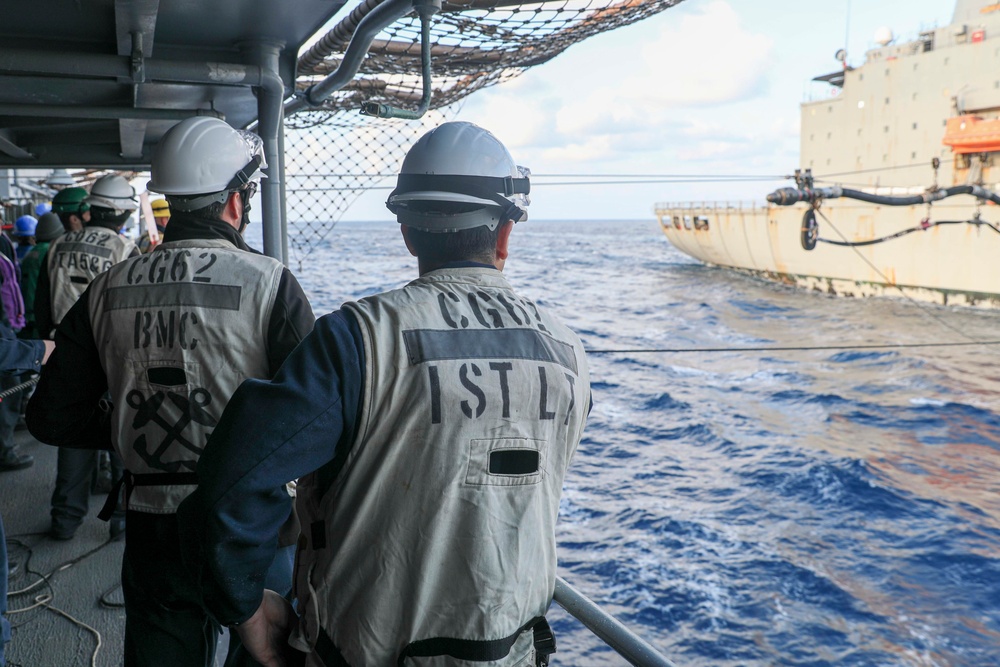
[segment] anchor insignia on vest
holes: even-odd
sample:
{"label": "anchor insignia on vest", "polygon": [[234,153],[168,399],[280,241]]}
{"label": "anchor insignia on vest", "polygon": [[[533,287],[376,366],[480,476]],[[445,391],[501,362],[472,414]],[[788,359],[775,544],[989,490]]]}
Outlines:
{"label": "anchor insignia on vest", "polygon": [[[168,472],[177,472],[184,468],[193,472],[196,467],[196,460],[183,460],[166,462],[161,459],[166,452],[175,442],[199,456],[204,448],[196,445],[183,435],[183,431],[192,421],[205,426],[214,427],[218,422],[204,409],[211,403],[212,397],[206,389],[199,388],[191,391],[188,396],[171,392],[157,391],[147,399],[139,390],[131,390],[125,400],[136,412],[131,425],[133,429],[141,429],[151,422],[156,424],[164,430],[165,436],[154,451],[150,451],[145,434],[140,434],[133,443],[133,448],[151,468]],[[159,412],[166,398],[181,411],[181,415],[173,425]]]}

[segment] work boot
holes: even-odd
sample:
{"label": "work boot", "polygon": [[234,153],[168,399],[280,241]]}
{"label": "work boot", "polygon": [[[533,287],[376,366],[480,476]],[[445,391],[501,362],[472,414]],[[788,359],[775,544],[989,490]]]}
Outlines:
{"label": "work boot", "polygon": [[30,467],[33,463],[34,459],[31,455],[23,454],[19,454],[14,446],[0,453],[0,472],[20,470]]}
{"label": "work boot", "polygon": [[109,522],[109,531],[111,540],[116,541],[122,541],[125,537],[125,529],[126,527],[124,518],[112,518]]}
{"label": "work boot", "polygon": [[48,534],[50,538],[59,541],[68,541],[74,537],[79,525],[72,525],[53,520]]}

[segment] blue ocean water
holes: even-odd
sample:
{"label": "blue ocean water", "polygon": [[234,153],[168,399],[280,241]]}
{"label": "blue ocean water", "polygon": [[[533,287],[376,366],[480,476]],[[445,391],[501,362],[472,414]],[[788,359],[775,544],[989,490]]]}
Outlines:
{"label": "blue ocean water", "polygon": [[[654,222],[531,222],[516,226],[506,273],[517,289],[555,312],[580,334],[591,354],[594,409],[566,482],[559,527],[560,575],[599,602],[679,665],[827,665],[1000,666],[1000,346],[851,350],[668,353],[596,351],[781,346],[840,346],[1000,339],[1000,313],[919,305],[902,299],[856,300],[800,291],[698,264],[671,248]],[[341,223],[297,272],[319,315],[344,301],[400,285],[416,275],[415,261],[406,252],[394,223]],[[625,663],[566,614],[554,611],[559,647],[553,664],[585,666]]]}

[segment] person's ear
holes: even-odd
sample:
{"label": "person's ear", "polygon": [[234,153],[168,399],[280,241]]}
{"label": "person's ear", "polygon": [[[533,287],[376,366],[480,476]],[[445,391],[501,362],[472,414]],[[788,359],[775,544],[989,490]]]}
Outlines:
{"label": "person's ear", "polygon": [[403,237],[406,246],[411,255],[415,257],[418,256],[410,240],[409,235],[409,227],[403,224],[400,224],[400,231]]}
{"label": "person's ear", "polygon": [[221,215],[221,219],[239,231],[243,213],[242,193],[238,191],[232,191],[226,201],[226,203]]}
{"label": "person's ear", "polygon": [[496,253],[496,259],[502,261],[507,259],[509,252],[509,238],[514,225],[513,221],[508,220],[500,225],[497,236]]}

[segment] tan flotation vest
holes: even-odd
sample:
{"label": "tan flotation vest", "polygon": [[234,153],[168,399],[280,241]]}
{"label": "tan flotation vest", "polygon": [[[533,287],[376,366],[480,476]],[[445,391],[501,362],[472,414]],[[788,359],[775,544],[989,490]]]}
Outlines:
{"label": "tan flotation vest", "polygon": [[95,340],[100,351],[113,405],[113,443],[136,485],[127,503],[130,510],[170,514],[193,489],[190,483],[203,447],[236,388],[247,378],[269,378],[270,372],[267,355],[267,330],[283,268],[278,260],[240,250],[225,240],[192,240],[163,243],[152,252],[117,265],[96,279],[90,311]]}
{"label": "tan flotation vest", "polygon": [[[556,566],[555,526],[564,474],[582,434],[589,405],[589,370],[579,337],[529,301],[515,294],[500,272],[480,267],[432,271],[403,288],[344,306],[360,323],[365,356],[363,401],[357,436],[328,489],[321,486],[322,470],[299,480],[296,505],[303,527],[295,577],[302,621],[291,644],[311,653],[310,664],[347,665],[448,664],[534,665],[531,625],[543,616],[552,598]],[[443,651],[469,660],[434,657]]]}
{"label": "tan flotation vest", "polygon": [[133,242],[110,229],[97,226],[90,226],[80,230],[69,232],[52,242],[46,260],[50,285],[52,320],[55,325],[59,324],[96,276],[127,258],[135,246]]}

